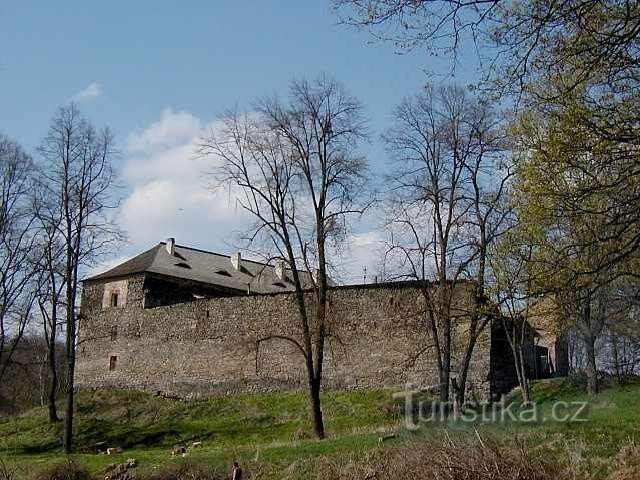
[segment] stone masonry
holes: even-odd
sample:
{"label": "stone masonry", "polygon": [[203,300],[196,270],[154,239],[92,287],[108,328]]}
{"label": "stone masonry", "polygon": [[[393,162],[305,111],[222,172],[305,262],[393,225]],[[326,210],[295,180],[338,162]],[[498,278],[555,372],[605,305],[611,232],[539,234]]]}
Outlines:
{"label": "stone masonry", "polygon": [[[285,334],[299,338],[296,304],[293,293],[264,294],[198,299],[163,306],[145,307],[158,304],[148,286],[147,274],[136,274],[124,278],[85,281],[82,298],[79,353],[77,368],[77,386],[88,388],[108,386],[139,389],[193,398],[203,395],[305,388],[306,376],[301,356],[292,344],[282,340],[269,340],[256,349],[256,339],[272,334]],[[335,389],[402,387],[407,384],[424,387],[438,384],[437,367],[433,351],[426,348],[431,342],[424,320],[425,316],[424,300],[419,285],[411,282],[336,287],[331,289],[329,299],[330,336],[328,340],[324,371],[325,387]],[[469,376],[470,398],[486,398],[497,391],[491,386],[505,383],[496,381],[502,373],[492,368],[491,349],[492,328],[487,328],[478,340]],[[454,337],[464,343],[466,326],[473,302],[473,283],[461,283],[454,293],[454,303],[458,320]],[[455,343],[453,350],[455,367],[462,346]],[[117,307],[108,301],[113,292],[118,292]]]}

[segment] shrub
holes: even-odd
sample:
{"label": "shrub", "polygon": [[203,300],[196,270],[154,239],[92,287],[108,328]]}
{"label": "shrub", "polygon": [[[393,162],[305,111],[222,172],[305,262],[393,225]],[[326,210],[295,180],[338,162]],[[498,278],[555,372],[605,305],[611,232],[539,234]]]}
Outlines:
{"label": "shrub", "polygon": [[365,458],[359,458],[349,462],[342,462],[326,458],[316,461],[307,472],[289,470],[289,478],[311,478],[326,480],[348,480],[402,478],[417,480],[552,480],[561,478],[558,467],[529,452],[522,446],[506,446],[494,441],[461,442],[456,444],[449,440],[443,442],[417,442],[368,454]]}
{"label": "shrub", "polygon": [[0,458],[0,480],[16,480],[17,478],[17,474],[14,468],[12,468],[8,467]]}
{"label": "shrub", "polygon": [[640,476],[640,446],[630,441],[628,445],[623,446],[619,452],[613,460],[613,470],[607,478],[607,480],[637,480]]}
{"label": "shrub", "polygon": [[80,466],[71,460],[57,464],[39,473],[36,478],[38,480],[94,480],[91,475],[84,467]]}
{"label": "shrub", "polygon": [[222,474],[217,470],[211,467],[210,467],[188,463],[182,463],[153,473],[147,476],[143,477],[143,480],[221,480],[229,478]]}

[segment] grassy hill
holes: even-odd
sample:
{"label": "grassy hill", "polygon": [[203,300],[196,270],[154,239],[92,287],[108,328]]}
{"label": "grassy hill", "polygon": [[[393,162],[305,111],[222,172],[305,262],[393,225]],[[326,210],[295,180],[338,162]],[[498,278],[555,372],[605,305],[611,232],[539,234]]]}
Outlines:
{"label": "grassy hill", "polygon": [[[140,392],[123,390],[82,391],[78,396],[75,443],[78,454],[73,456],[96,473],[112,462],[134,457],[151,467],[172,461],[170,453],[175,444],[201,441],[204,447],[189,455],[206,463],[227,464],[234,457],[260,458],[282,464],[301,456],[322,454],[372,446],[377,442],[377,430],[390,428],[398,422],[393,407],[392,391],[330,392],[324,395],[324,410],[328,441],[322,442],[309,441],[311,434],[306,398],[302,393],[294,392],[216,397],[203,400],[185,401],[164,398]],[[0,420],[0,454],[7,462],[28,463],[35,469],[49,463],[60,456],[61,425],[46,422],[46,409],[36,409],[21,416]],[[96,442],[106,442],[110,446],[124,448],[123,455],[109,456],[92,454]]]}
{"label": "grassy hill", "polygon": [[[427,444],[432,451],[442,446],[478,444],[491,441],[510,451],[518,443],[544,461],[550,461],[564,472],[560,478],[583,478],[604,479],[618,471],[633,470],[640,472],[640,382],[612,386],[596,397],[587,398],[576,385],[568,380],[557,379],[535,383],[533,394],[541,416],[538,422],[524,424],[516,422],[454,422],[446,426],[424,425],[416,432],[406,431],[391,391],[326,392],[323,403],[328,439],[320,442],[311,439],[305,394],[293,392],[222,397],[193,401],[168,399],[134,391],[112,390],[85,391],[78,395],[76,446],[78,453],[72,458],[95,473],[101,473],[108,464],[135,458],[141,463],[140,470],[150,472],[183,462],[207,464],[225,468],[235,457],[261,478],[314,478],[331,465],[339,471],[346,465],[358,472],[358,465],[375,464],[373,458],[394,457],[404,462]],[[36,409],[18,417],[0,419],[0,457],[7,465],[21,469],[19,475],[27,477],[60,459],[61,424],[52,425],[47,422],[45,409]],[[570,402],[589,401],[589,408],[581,415],[587,421],[559,423],[549,420],[554,404],[560,400],[568,404],[566,411],[572,413]],[[172,458],[171,451],[174,444],[202,441],[202,448],[190,450],[185,460]],[[92,454],[96,442],[124,448],[123,454],[112,456]],[[396,437],[379,446],[379,436],[395,431]],[[333,478],[324,473],[319,478]]]}

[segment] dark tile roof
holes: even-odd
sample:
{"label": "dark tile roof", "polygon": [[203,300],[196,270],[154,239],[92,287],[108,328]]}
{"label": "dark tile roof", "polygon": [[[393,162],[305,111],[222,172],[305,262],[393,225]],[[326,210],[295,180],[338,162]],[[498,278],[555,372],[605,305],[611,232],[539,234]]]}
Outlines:
{"label": "dark tile roof", "polygon": [[[246,292],[249,285],[252,293],[272,293],[292,291],[294,287],[289,269],[284,281],[277,277],[274,266],[267,264],[244,259],[241,260],[241,267],[238,271],[233,265],[229,256],[178,245],[175,246],[173,257],[169,252],[165,243],[161,242],[156,246],[117,266],[103,273],[84,279],[89,281],[106,279],[130,275],[138,273],[153,273],[171,277],[220,286],[226,289],[230,289]],[[311,286],[310,274],[302,273],[303,285],[306,289]]]}

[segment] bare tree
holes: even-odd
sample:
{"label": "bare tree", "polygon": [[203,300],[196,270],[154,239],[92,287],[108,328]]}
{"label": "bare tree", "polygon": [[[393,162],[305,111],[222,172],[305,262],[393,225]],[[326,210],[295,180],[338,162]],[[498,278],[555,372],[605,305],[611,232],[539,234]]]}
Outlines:
{"label": "bare tree", "polygon": [[[448,53],[457,52],[462,39],[473,39],[486,71],[480,83],[496,94],[513,94],[519,107],[547,118],[568,117],[574,131],[563,148],[569,152],[576,150],[574,139],[588,145],[587,152],[609,152],[585,163],[583,154],[575,156],[573,168],[591,180],[581,195],[585,199],[595,192],[609,202],[605,208],[600,204],[595,208],[582,205],[584,215],[598,214],[603,218],[602,227],[592,241],[612,251],[596,268],[605,271],[614,263],[623,262],[640,252],[640,222],[637,187],[640,171],[637,126],[640,121],[639,97],[640,93],[640,3],[630,0],[471,0],[465,1],[431,0],[334,0],[333,4],[346,24],[367,29],[377,38],[392,42],[403,50],[423,48],[433,53],[444,50]],[[597,171],[606,171],[606,175],[598,175]]]}
{"label": "bare tree", "polygon": [[327,249],[329,241],[341,242],[348,226],[346,217],[363,211],[366,206],[362,194],[366,162],[356,152],[357,143],[366,137],[361,105],[334,80],[324,75],[313,81],[303,80],[291,82],[289,101],[284,102],[276,98],[265,98],[256,103],[254,113],[228,112],[220,117],[221,128],[203,140],[199,153],[219,156],[223,163],[216,178],[240,189],[239,204],[255,218],[255,224],[248,234],[248,241],[266,240],[275,251],[275,256],[288,265],[294,287],[298,313],[298,324],[281,332],[271,332],[256,339],[256,348],[265,342],[280,340],[295,346],[305,364],[314,431],[317,438],[324,438],[325,434],[320,395],[322,386],[325,349],[332,327],[327,315],[330,261]]}
{"label": "bare tree", "polygon": [[[423,93],[404,101],[395,112],[395,125],[384,137],[389,152],[398,162],[399,167],[393,174],[391,194],[390,227],[395,231],[387,253],[388,257],[397,259],[411,278],[423,281],[426,306],[426,326],[430,330],[432,343],[428,349],[435,352],[440,379],[441,402],[448,402],[452,381],[456,392],[456,401],[463,404],[471,357],[476,341],[490,319],[489,312],[484,308],[487,247],[498,236],[504,215],[497,207],[511,173],[507,170],[502,172],[496,160],[502,155],[500,128],[488,106],[469,97],[460,87],[445,87],[437,89],[429,85]],[[475,305],[471,313],[452,309],[452,295],[460,281],[471,277],[476,280]],[[455,323],[469,313],[471,318],[466,333],[467,340],[457,366],[458,375],[454,383],[451,377],[453,357],[452,347]],[[433,280],[435,288],[429,287],[428,280]]]}
{"label": "bare tree", "polygon": [[606,319],[609,287],[597,287],[593,285],[581,286],[576,284],[562,290],[558,295],[563,312],[573,320],[575,330],[581,340],[584,349],[585,359],[584,371],[587,379],[587,394],[597,394],[600,389],[598,378],[597,349],[597,342],[604,329]]}
{"label": "bare tree", "polygon": [[[46,401],[46,387],[50,380],[48,373],[46,358],[48,348],[40,335],[31,335],[32,328],[27,330],[17,346],[10,364],[6,370],[3,381],[0,385],[0,397],[2,401],[0,412],[4,414],[16,415],[38,406],[43,406]],[[59,371],[63,371],[64,345],[58,343],[57,348],[60,354],[57,358],[59,363],[58,367]]]}
{"label": "bare tree", "polygon": [[79,273],[83,267],[94,262],[99,255],[106,252],[113,244],[121,239],[121,234],[107,216],[108,210],[116,204],[113,198],[115,177],[111,164],[115,154],[112,135],[108,129],[98,131],[81,116],[74,104],[58,109],[52,120],[47,134],[39,148],[43,161],[43,187],[47,189],[44,194],[61,214],[57,230],[63,251],[63,268],[67,371],[65,415],[63,445],[66,453],[72,452],[74,401],[74,379],[78,322],[76,307],[78,297]]}
{"label": "bare tree", "polygon": [[469,101],[468,134],[472,139],[470,151],[464,160],[468,182],[463,198],[469,205],[469,215],[466,220],[468,232],[472,239],[467,276],[475,281],[474,307],[470,315],[466,345],[460,359],[455,387],[457,405],[464,405],[468,374],[476,342],[494,316],[495,310],[489,303],[488,278],[492,276],[489,258],[492,248],[504,233],[511,228],[512,209],[506,201],[514,171],[505,133],[505,127],[494,110],[481,100]]}
{"label": "bare tree", "polygon": [[62,210],[56,202],[52,202],[51,196],[47,196],[48,190],[47,185],[38,185],[35,190],[35,199],[34,206],[36,210],[38,229],[37,243],[39,276],[37,298],[43,329],[43,336],[47,350],[46,360],[49,371],[48,376],[49,380],[47,396],[49,416],[50,422],[56,422],[60,420],[57,411],[56,402],[58,398],[59,382],[57,354],[59,350],[58,335],[62,330],[65,307],[65,249],[59,229],[62,219]]}
{"label": "bare tree", "polygon": [[530,331],[529,325],[531,305],[537,295],[533,292],[534,281],[528,268],[532,258],[533,247],[525,242],[520,242],[516,235],[505,235],[499,243],[493,246],[489,259],[493,275],[493,281],[489,293],[490,297],[499,308],[500,321],[513,356],[515,371],[524,402],[528,402],[530,398],[530,379],[528,374],[525,347]]}
{"label": "bare tree", "polygon": [[367,30],[369,34],[378,40],[392,43],[399,51],[409,51],[422,48],[433,54],[446,54],[456,60],[462,40],[472,38],[479,46],[486,39],[480,34],[484,31],[478,30],[484,21],[489,21],[497,16],[496,8],[498,4],[504,4],[506,0],[465,0],[461,1],[443,0],[332,0],[332,5],[344,24]]}
{"label": "bare tree", "polygon": [[30,206],[29,196],[32,183],[30,175],[33,170],[31,159],[17,143],[4,136],[0,135],[0,245],[0,381],[1,381],[31,317],[34,301],[32,285],[35,273],[31,259],[31,248],[35,238],[33,226],[34,218]]}
{"label": "bare tree", "polygon": [[607,344],[603,349],[603,364],[613,371],[620,382],[624,382],[627,377],[635,375],[640,359],[640,287],[636,282],[627,280],[620,280],[613,288],[606,328],[607,337]]}
{"label": "bare tree", "polygon": [[451,58],[454,67],[461,47],[469,40],[473,43],[485,72],[484,80],[491,80],[493,85],[515,93],[521,93],[547,72],[564,68],[568,64],[574,65],[579,73],[565,86],[570,90],[587,78],[596,76],[602,70],[603,79],[623,92],[623,87],[638,81],[640,64],[637,54],[640,30],[640,7],[633,0],[544,0],[540,1],[486,0],[333,0],[331,3],[344,24],[366,30],[377,39],[392,43],[403,52],[421,48],[432,54],[445,54]]}

